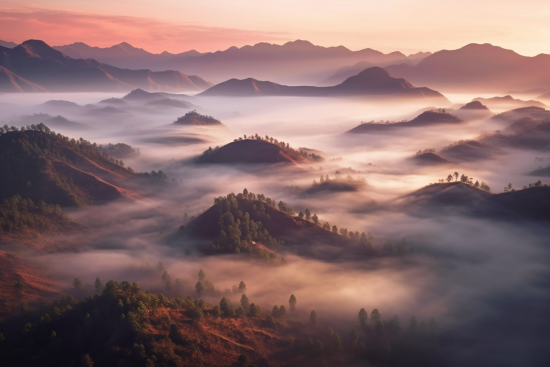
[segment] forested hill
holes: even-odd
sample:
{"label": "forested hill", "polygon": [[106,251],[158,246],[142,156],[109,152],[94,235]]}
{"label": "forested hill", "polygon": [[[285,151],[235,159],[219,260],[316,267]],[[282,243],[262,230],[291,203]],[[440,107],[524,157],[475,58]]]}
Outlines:
{"label": "forested hill", "polygon": [[83,206],[101,203],[132,196],[131,192],[120,187],[124,181],[136,175],[131,168],[125,168],[123,162],[109,157],[94,144],[82,139],[76,140],[55,133],[42,124],[29,126],[20,130],[6,126],[0,128],[0,201],[18,194],[24,198],[30,198],[37,204],[41,199],[46,202],[63,206]]}
{"label": "forested hill", "polygon": [[296,214],[291,206],[282,201],[278,202],[262,194],[254,194],[246,190],[236,195],[231,193],[224,197],[214,198],[214,205],[181,229],[181,234],[202,240],[201,250],[208,254],[224,253],[253,254],[265,259],[277,262],[279,252],[298,251],[307,256],[324,256],[323,250],[314,253],[304,253],[304,248],[312,248],[311,244],[324,244],[331,248],[330,252],[334,258],[342,256],[356,256],[365,257],[403,253],[407,251],[406,247],[393,244],[376,245],[370,234],[355,232],[320,220],[318,216],[307,209]]}
{"label": "forested hill", "polygon": [[295,366],[308,367],[329,365],[348,366],[366,365],[395,366],[441,366],[439,358],[441,348],[435,320],[421,321],[413,317],[402,325],[398,316],[384,318],[378,308],[369,313],[364,309],[348,318],[357,320],[354,326],[330,325],[330,315],[319,314],[314,310],[300,308],[301,300],[293,295],[280,301],[286,305],[261,308],[245,294],[240,294],[236,307],[228,296],[210,303],[192,296],[169,298],[163,295],[141,290],[136,283],[108,281],[104,287],[98,278],[96,284],[97,293],[79,302],[68,296],[32,311],[22,304],[21,314],[0,324],[0,357],[3,365],[13,367],[108,366],[163,367],[203,366],[243,367],[262,366]]}

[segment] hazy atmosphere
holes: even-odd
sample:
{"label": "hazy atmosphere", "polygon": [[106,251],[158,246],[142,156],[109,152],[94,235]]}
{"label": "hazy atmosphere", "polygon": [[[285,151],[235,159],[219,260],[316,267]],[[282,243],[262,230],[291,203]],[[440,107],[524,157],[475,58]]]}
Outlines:
{"label": "hazy atmosphere", "polygon": [[548,366],[550,309],[550,51],[548,47],[550,6],[541,1],[444,4],[431,1],[206,2],[50,2],[4,1],[0,8],[0,359],[10,366]]}

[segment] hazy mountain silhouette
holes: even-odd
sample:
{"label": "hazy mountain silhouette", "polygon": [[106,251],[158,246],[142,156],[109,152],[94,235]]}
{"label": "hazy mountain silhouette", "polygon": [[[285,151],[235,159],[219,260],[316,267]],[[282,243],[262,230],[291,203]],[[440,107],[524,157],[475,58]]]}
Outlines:
{"label": "hazy mountain silhouette", "polygon": [[174,69],[197,74],[217,82],[233,78],[242,78],[251,77],[255,79],[267,79],[287,83],[309,83],[314,84],[332,74],[339,68],[362,61],[366,61],[373,65],[382,66],[399,63],[412,63],[404,54],[397,52],[386,54],[368,48],[357,51],[352,51],[343,46],[333,47],[323,47],[314,45],[307,41],[298,40],[280,45],[265,43],[259,43],[253,46],[233,47],[223,51],[211,52],[193,56],[186,55],[177,55],[156,65],[154,69]]}
{"label": "hazy mountain silhouette", "polygon": [[6,41],[0,40],[0,46],[2,47],[9,48],[13,48],[17,46],[17,44],[13,42]]}
{"label": "hazy mountain silhouette", "polygon": [[461,107],[460,110],[489,110],[488,107],[483,104],[478,100],[477,99],[472,102],[470,102]]}
{"label": "hazy mountain silhouette", "polygon": [[[349,77],[353,76],[362,71],[375,65],[375,63],[366,61],[361,61],[351,66],[347,66],[343,67],[338,70],[332,75],[326,79],[319,83],[319,85],[334,85],[342,82]],[[412,64],[416,64],[431,54],[430,52],[421,52],[409,55],[408,58],[412,63]]]}
{"label": "hazy mountain silhouette", "polygon": [[409,159],[413,162],[419,165],[427,166],[436,165],[446,164],[450,164],[451,162],[442,156],[432,152],[428,152],[420,154],[419,154]]}
{"label": "hazy mountain silhouette", "polygon": [[458,124],[463,122],[461,119],[448,113],[433,111],[425,111],[415,118],[409,121],[390,123],[363,123],[348,131],[348,133],[357,134],[376,132],[382,132],[399,128],[419,127],[423,127],[440,124]]}
{"label": "hazy mountain silhouette", "polygon": [[522,108],[518,108],[498,114],[492,117],[491,120],[501,121],[507,123],[511,123],[523,118],[529,117],[535,119],[533,120],[541,121],[550,119],[550,111],[545,109],[541,107],[524,107]]}
{"label": "hazy mountain silhouette", "polygon": [[163,52],[159,54],[151,53],[143,49],[135,47],[125,42],[107,48],[93,47],[81,42],[77,42],[72,44],[61,46],[52,47],[73,58],[79,58],[86,59],[91,58],[107,64],[122,68],[136,69],[149,68],[154,67],[155,64],[165,61],[176,56],[183,58],[188,57],[193,57],[201,54],[194,50],[188,51],[177,55],[169,52]]}
{"label": "hazy mountain silhouette", "polygon": [[547,107],[544,103],[538,101],[530,100],[526,101],[518,99],[514,99],[510,94],[505,96],[500,96],[489,98],[476,98],[472,101],[477,101],[487,106],[492,109],[505,108],[535,107]]}
{"label": "hazy mountain silhouette", "polygon": [[184,125],[207,126],[224,126],[221,122],[213,117],[200,114],[195,111],[190,111],[183,116],[177,118],[177,120],[173,124]]}
{"label": "hazy mountain silhouette", "polygon": [[[103,64],[93,59],[74,59],[52,48],[42,41],[34,40],[28,40],[12,49],[0,47],[1,54],[0,65],[19,77],[46,89],[57,92],[98,91],[111,91],[130,90],[137,87],[152,90],[164,90],[177,91],[190,90],[199,91],[208,88],[211,84],[196,76],[188,76],[177,71],[166,71],[154,72],[150,70],[135,70],[121,69],[107,64]],[[8,83],[8,78],[4,78],[4,83],[0,84],[0,90],[13,89],[13,83]]]}
{"label": "hazy mountain silhouette", "polygon": [[427,57],[415,66],[409,64],[393,65],[386,68],[393,75],[405,78],[412,82],[443,90],[462,91],[474,91],[499,92],[514,89],[522,90],[547,87],[550,82],[550,55],[542,54],[532,57],[522,56],[513,51],[488,44],[470,44],[456,50],[445,50],[439,51]]}
{"label": "hazy mountain silhouette", "polygon": [[251,78],[242,80],[234,79],[218,84],[199,94],[199,96],[216,96],[239,97],[262,96],[301,96],[330,97],[353,96],[387,96],[432,99],[448,102],[446,98],[438,92],[424,87],[415,87],[405,80],[391,77],[389,73],[380,67],[373,67],[363,71],[356,75],[347,79],[341,84],[329,87],[299,86],[288,86],[266,81],[261,81]]}

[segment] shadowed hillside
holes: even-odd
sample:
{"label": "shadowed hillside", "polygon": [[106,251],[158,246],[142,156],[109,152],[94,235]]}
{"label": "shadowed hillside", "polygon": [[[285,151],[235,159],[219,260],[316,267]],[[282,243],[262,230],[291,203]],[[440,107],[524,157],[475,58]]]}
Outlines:
{"label": "shadowed hillside", "polygon": [[256,135],[256,137],[251,136],[247,139],[240,138],[222,147],[214,149],[210,148],[197,158],[196,162],[200,164],[233,164],[237,163],[260,164],[272,164],[276,163],[295,164],[318,161],[322,161],[322,157],[303,151],[298,151],[293,149],[289,145],[272,138],[263,138]]}
{"label": "shadowed hillside", "polygon": [[95,145],[82,139],[77,141],[52,132],[45,125],[41,124],[24,131],[7,131],[4,127],[0,136],[0,200],[16,195],[31,199],[37,203],[41,200],[63,206],[82,206],[102,203],[122,198],[134,197],[133,193],[118,186],[124,181],[135,176],[132,170],[124,167],[122,162],[110,158]]}

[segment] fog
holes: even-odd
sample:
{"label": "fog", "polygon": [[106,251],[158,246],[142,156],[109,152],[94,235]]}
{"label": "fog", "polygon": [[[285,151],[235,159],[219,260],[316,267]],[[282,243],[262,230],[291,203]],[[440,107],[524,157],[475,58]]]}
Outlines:
{"label": "fog", "polygon": [[[78,233],[59,238],[70,250],[58,252],[37,251],[27,256],[38,265],[50,269],[62,292],[71,292],[72,281],[76,276],[91,285],[98,275],[102,280],[135,281],[144,289],[170,294],[195,295],[194,288],[200,268],[221,292],[204,298],[215,304],[225,294],[236,304],[240,296],[227,291],[242,280],[247,284],[249,299],[268,311],[274,304],[287,304],[290,294],[297,295],[299,312],[305,316],[314,308],[323,322],[346,335],[356,326],[358,309],[379,309],[385,320],[397,313],[405,330],[412,315],[427,322],[432,317],[438,320],[450,366],[498,365],[503,366],[536,365],[548,356],[543,344],[550,340],[540,332],[550,325],[545,313],[549,305],[548,228],[534,223],[453,214],[418,217],[393,205],[395,200],[457,171],[487,183],[496,194],[508,183],[520,188],[539,179],[528,174],[541,165],[537,157],[550,158],[548,152],[505,148],[490,159],[423,167],[410,161],[417,151],[432,147],[437,152],[458,140],[475,139],[506,126],[484,118],[469,120],[459,125],[405,128],[384,133],[351,135],[345,132],[365,121],[397,121],[412,119],[428,107],[449,108],[404,102],[384,103],[362,100],[318,98],[215,98],[183,97],[201,113],[220,119],[225,127],[185,127],[171,124],[189,109],[149,107],[132,102],[117,108],[121,111],[100,115],[94,112],[99,101],[111,97],[121,98],[124,94],[0,94],[0,125],[25,126],[33,113],[61,116],[80,125],[49,126],[54,130],[75,139],[81,138],[98,144],[125,143],[141,150],[139,155],[123,160],[136,171],[163,170],[171,180],[169,184],[142,191],[139,200],[113,203],[66,212],[85,226],[85,235]],[[312,249],[309,256],[302,256],[290,249],[280,249],[286,263],[274,267],[237,255],[204,256],[197,251],[192,241],[167,241],[185,223],[184,214],[198,216],[212,205],[214,197],[240,192],[244,189],[290,203],[296,212],[309,208],[321,221],[356,231],[372,233],[378,246],[388,242],[407,244],[412,253],[402,256],[333,261]],[[197,165],[192,161],[209,147],[223,146],[239,136],[257,134],[288,142],[292,148],[305,147],[321,151],[325,161],[292,167]],[[336,172],[348,168],[357,171],[349,175],[366,180],[366,185],[354,192],[321,192],[310,196],[302,193],[323,174],[335,178]],[[162,261],[172,279],[181,279],[181,288],[166,289],[156,265]],[[480,95],[447,95],[453,104],[465,103]],[[79,104],[75,107],[54,107],[43,104],[50,100],[65,100]],[[343,246],[341,252],[353,251]]]}

